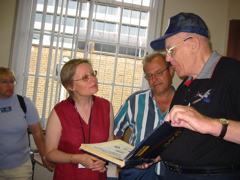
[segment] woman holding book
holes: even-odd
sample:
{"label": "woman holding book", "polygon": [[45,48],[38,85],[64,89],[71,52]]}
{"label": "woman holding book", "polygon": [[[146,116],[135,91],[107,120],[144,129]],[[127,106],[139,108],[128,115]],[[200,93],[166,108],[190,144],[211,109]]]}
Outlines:
{"label": "woman holding book", "polygon": [[108,141],[113,139],[113,112],[111,103],[107,100],[94,95],[98,90],[97,71],[93,70],[90,61],[86,59],[74,59],[67,62],[63,67],[60,75],[62,84],[69,93],[69,97],[65,100],[62,101],[55,106],[50,115],[47,126],[46,135],[46,156],[48,160],[56,163],[56,166],[54,174],[54,179],[68,180],[75,179],[107,179],[106,172],[106,162],[79,150],[80,145],[83,143],[96,143]]}

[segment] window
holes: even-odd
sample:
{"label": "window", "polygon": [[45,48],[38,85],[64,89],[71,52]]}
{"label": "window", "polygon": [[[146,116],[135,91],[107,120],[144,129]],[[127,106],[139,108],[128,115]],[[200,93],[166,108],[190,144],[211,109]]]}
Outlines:
{"label": "window", "polygon": [[75,10],[77,6],[77,1],[69,1],[69,10]]}
{"label": "window", "polygon": [[87,23],[87,19],[81,19],[80,22],[80,28],[86,28]]}
{"label": "window", "polygon": [[94,28],[95,29],[101,31],[105,30],[104,29],[104,22],[95,21],[94,26],[93,24]]}
{"label": "window", "polygon": [[67,17],[66,24],[68,26],[72,26],[72,28],[75,24],[75,18],[73,17]]}
{"label": "window", "polygon": [[146,37],[146,30],[148,29],[141,27],[140,28],[135,26],[122,25],[121,30],[121,34],[125,35],[138,36],[142,37]]}
{"label": "window", "polygon": [[131,15],[131,11],[128,9],[123,9],[123,17],[130,17]]}
{"label": "window", "polygon": [[132,13],[131,17],[137,19],[139,19],[140,13],[139,11],[132,11]]}
{"label": "window", "polygon": [[98,21],[94,21],[93,28],[94,26],[94,30],[104,31],[107,32],[116,32],[116,25],[115,23],[103,22]]}
{"label": "window", "polygon": [[46,17],[46,21],[44,22],[49,23],[51,23],[49,24],[53,23],[53,16],[49,14],[47,14]]}
{"label": "window", "polygon": [[[22,82],[16,85],[16,91],[31,98],[36,105],[43,123],[42,125],[44,129],[50,112],[56,103],[66,98],[67,94],[65,90],[61,85],[59,75],[63,64],[67,61],[74,58],[89,58],[92,62],[93,66],[98,72],[99,90],[96,95],[103,97],[112,102],[115,115],[128,96],[134,92],[142,89],[144,81],[142,67],[142,60],[149,50],[149,40],[155,38],[153,35],[158,33],[155,26],[159,18],[158,14],[161,9],[161,0],[157,1],[149,0],[93,0],[89,1],[63,0],[21,0],[19,8],[20,15],[16,32],[15,45],[13,52],[13,69],[16,73],[18,82]],[[148,27],[151,22],[151,28]]]}
{"label": "window", "polygon": [[116,32],[116,24],[114,23],[106,23],[105,30],[107,32]]}
{"label": "window", "polygon": [[36,13],[35,18],[35,22],[41,22],[42,20],[42,13]]}
{"label": "window", "polygon": [[149,15],[145,12],[141,12],[141,19],[143,20],[147,20],[148,16]]}
{"label": "window", "polygon": [[118,10],[117,7],[113,7],[109,6],[107,9],[107,14],[113,15],[117,15]]}
{"label": "window", "polygon": [[97,8],[97,13],[100,13],[105,14],[107,9],[107,6],[102,5],[98,5]]}
{"label": "window", "polygon": [[96,51],[110,53],[116,53],[116,46],[112,45],[104,44],[96,43],[94,47],[95,52]]}

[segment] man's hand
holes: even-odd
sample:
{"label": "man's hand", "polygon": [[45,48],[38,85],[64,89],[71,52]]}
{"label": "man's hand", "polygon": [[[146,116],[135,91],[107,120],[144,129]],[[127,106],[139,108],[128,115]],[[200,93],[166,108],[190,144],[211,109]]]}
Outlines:
{"label": "man's hand", "polygon": [[161,159],[159,155],[158,157],[157,157],[152,161],[154,162],[148,163],[144,163],[140,165],[135,166],[135,168],[143,169],[147,169],[148,168],[154,164],[155,164],[159,162],[160,162]]}
{"label": "man's hand", "polygon": [[208,117],[201,114],[192,107],[189,106],[175,105],[171,110],[166,116],[164,120],[164,121],[171,122],[171,125],[174,127],[182,127],[204,134],[209,134],[211,131],[211,123],[214,123],[213,118]]}

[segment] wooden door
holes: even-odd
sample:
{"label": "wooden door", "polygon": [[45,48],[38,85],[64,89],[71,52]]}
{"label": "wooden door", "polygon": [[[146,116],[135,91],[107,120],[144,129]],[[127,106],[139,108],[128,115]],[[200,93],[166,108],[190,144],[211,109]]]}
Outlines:
{"label": "wooden door", "polygon": [[232,20],[230,21],[229,34],[228,41],[227,56],[235,58],[239,60],[240,60],[240,20]]}

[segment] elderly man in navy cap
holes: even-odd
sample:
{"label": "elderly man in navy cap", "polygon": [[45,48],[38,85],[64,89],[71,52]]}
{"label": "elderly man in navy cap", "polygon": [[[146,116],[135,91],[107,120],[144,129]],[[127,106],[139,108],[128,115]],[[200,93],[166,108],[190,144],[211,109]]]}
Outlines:
{"label": "elderly man in navy cap", "polygon": [[165,179],[188,180],[202,179],[221,180],[240,179],[240,61],[235,59],[223,56],[211,49],[211,45],[209,39],[209,32],[205,23],[198,15],[191,13],[180,13],[170,18],[168,29],[163,36],[151,42],[151,47],[155,50],[165,49],[167,53],[166,60],[171,63],[179,77],[185,78],[178,88],[172,101],[170,113],[166,116],[165,121],[170,122],[173,127],[183,127],[184,129],[181,135],[174,141],[170,145],[160,156],[166,167]]}

